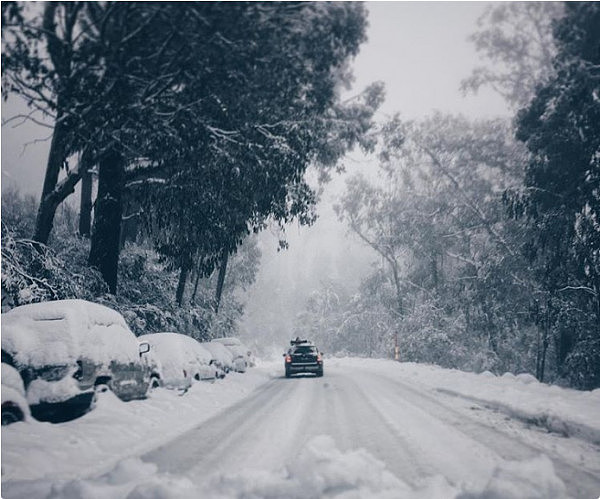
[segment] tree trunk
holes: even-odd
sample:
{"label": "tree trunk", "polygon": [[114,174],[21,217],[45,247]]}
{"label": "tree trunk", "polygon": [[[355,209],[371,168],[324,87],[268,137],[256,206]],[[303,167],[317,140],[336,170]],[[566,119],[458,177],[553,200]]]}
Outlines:
{"label": "tree trunk", "polygon": [[397,265],[395,261],[394,262],[390,261],[390,265],[392,269],[395,289],[396,293],[397,304],[398,310],[398,317],[402,317],[404,313],[403,308],[403,302],[399,274]]}
{"label": "tree trunk", "polygon": [[79,234],[83,237],[90,237],[91,231],[92,192],[92,173],[84,155],[82,158],[82,163],[80,166],[80,172],[82,180],[80,205],[79,224]]}
{"label": "tree trunk", "polygon": [[59,101],[56,106],[59,110],[54,129],[47,163],[42,193],[36,219],[34,232],[32,239],[37,242],[47,244],[52,230],[56,209],[62,200],[58,201],[52,195],[57,185],[60,171],[66,159],[65,141],[66,135],[66,130],[61,121],[61,102]]}
{"label": "tree trunk", "polygon": [[194,305],[196,299],[198,287],[199,285],[199,281],[201,277],[201,273],[200,271],[199,264],[196,269],[194,286],[193,293],[191,299],[191,301]]}
{"label": "tree trunk", "polygon": [[94,213],[95,213],[89,260],[91,266],[97,268],[108,285],[110,293],[116,294],[117,288],[117,274],[118,268],[120,231],[122,219],[122,199],[124,184],[124,171],[125,161],[121,152],[113,148],[107,151],[99,161],[99,169],[98,192]]}
{"label": "tree trunk", "polygon": [[185,289],[187,278],[189,271],[189,267],[185,265],[181,268],[177,289],[176,294],[176,301],[178,306],[180,307],[183,305],[183,301]]}
{"label": "tree trunk", "polygon": [[217,315],[220,305],[226,272],[228,260],[228,252],[224,250],[222,257],[221,265],[220,265],[217,283],[215,298],[215,305],[214,310]]}

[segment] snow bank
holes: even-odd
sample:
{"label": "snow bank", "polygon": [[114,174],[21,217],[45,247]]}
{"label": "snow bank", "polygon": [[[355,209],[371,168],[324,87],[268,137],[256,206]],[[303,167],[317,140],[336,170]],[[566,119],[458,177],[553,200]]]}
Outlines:
{"label": "snow bank", "polygon": [[[503,412],[510,416],[567,436],[574,436],[596,444],[600,444],[600,390],[588,391],[581,391],[540,383],[530,374],[518,374],[506,373],[500,378],[488,372],[478,374],[413,363],[402,363],[377,359],[355,359],[349,358],[343,360],[344,364],[357,365],[390,378],[406,380],[411,384],[464,398]],[[340,362],[332,359],[331,363]]]}
{"label": "snow bank", "polygon": [[533,499],[563,499],[568,497],[567,491],[563,482],[556,476],[552,462],[547,456],[543,455],[527,461],[511,461],[503,463],[495,469],[489,482],[483,491],[461,494],[458,499],[520,499],[524,498]]}
{"label": "snow bank", "polygon": [[95,479],[77,479],[53,485],[47,499],[101,499],[107,497],[124,497],[128,499],[194,499],[200,497],[215,499],[234,499],[238,498],[273,499],[284,497],[291,499],[331,498],[342,499],[372,498],[377,499],[522,499],[562,499],[567,497],[565,486],[555,474],[551,461],[544,456],[527,461],[506,461],[495,469],[487,485],[481,491],[466,491],[450,484],[441,476],[430,477],[419,486],[412,488],[389,472],[383,463],[362,448],[341,453],[330,436],[322,435],[313,438],[301,449],[297,457],[278,470],[248,470],[211,477],[202,484],[196,483],[189,477],[157,472],[156,465],[132,458],[121,461],[109,472]]}
{"label": "snow bank", "polygon": [[245,374],[232,373],[224,379],[214,383],[195,383],[183,397],[173,390],[160,389],[154,390],[148,399],[122,402],[110,391],[100,393],[94,410],[75,420],[57,425],[32,420],[3,427],[2,432],[2,481],[3,497],[11,497],[7,492],[21,480],[43,480],[46,489],[51,482],[106,472],[124,458],[142,454],[180,435],[245,397],[253,390],[270,379],[275,367],[267,366],[251,370]]}

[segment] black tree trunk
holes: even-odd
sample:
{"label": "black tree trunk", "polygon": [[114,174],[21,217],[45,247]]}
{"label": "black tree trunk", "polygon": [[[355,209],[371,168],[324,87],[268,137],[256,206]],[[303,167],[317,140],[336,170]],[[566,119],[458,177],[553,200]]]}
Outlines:
{"label": "black tree trunk", "polygon": [[36,219],[34,232],[32,239],[37,242],[47,244],[52,230],[56,210],[62,199],[58,201],[57,197],[52,195],[56,188],[61,167],[66,159],[65,141],[66,137],[66,131],[60,120],[60,114],[58,115],[52,137],[45,175],[42,193]]}
{"label": "black tree trunk", "polygon": [[219,269],[216,292],[215,297],[215,304],[214,309],[216,315],[219,309],[223,290],[224,282],[226,274],[228,259],[228,252],[224,251],[222,256],[222,260]]}
{"label": "black tree trunk", "polygon": [[117,286],[117,277],[119,254],[119,247],[122,217],[122,198],[124,186],[124,158],[120,151],[110,148],[99,161],[99,169],[98,192],[94,213],[94,221],[89,260],[90,265],[100,271],[112,294],[116,294]]}
{"label": "black tree trunk", "polygon": [[189,271],[189,267],[185,265],[181,268],[177,289],[176,294],[176,301],[178,306],[180,307],[183,305],[183,301],[185,290],[188,275]]}

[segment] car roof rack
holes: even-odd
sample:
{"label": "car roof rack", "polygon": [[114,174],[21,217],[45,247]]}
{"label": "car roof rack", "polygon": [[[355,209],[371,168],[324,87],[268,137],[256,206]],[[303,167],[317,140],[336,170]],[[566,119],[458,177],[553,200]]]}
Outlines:
{"label": "car roof rack", "polygon": [[296,339],[292,339],[290,342],[290,345],[295,346],[295,345],[304,344],[312,344],[312,342],[306,339],[300,339],[298,336]]}

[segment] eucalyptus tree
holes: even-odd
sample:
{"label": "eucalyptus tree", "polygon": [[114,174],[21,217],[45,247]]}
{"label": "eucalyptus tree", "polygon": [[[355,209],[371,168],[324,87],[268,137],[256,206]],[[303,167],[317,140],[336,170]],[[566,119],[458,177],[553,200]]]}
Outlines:
{"label": "eucalyptus tree", "polygon": [[140,197],[146,200],[144,210],[148,231],[162,254],[181,270],[178,301],[182,298],[187,273],[195,266],[207,276],[219,265],[223,269],[227,259],[248,233],[260,231],[270,219],[282,225],[294,219],[306,224],[314,221],[316,195],[303,178],[308,165],[316,165],[324,178],[348,150],[358,144],[366,148],[372,146],[371,119],[382,98],[382,86],[374,85],[356,98],[340,102],[340,89],[350,81],[349,62],[364,39],[365,11],[360,4],[268,3],[244,3],[224,6],[208,4],[206,17],[211,31],[219,34],[216,40],[227,40],[227,45],[215,44],[208,53],[207,65],[211,71],[181,87],[181,93],[195,97],[198,103],[196,112],[181,111],[174,117],[181,146],[168,164],[165,181],[141,186]]}
{"label": "eucalyptus tree", "polygon": [[[80,178],[79,167],[69,169],[68,157],[86,147],[77,132],[82,125],[81,119],[90,113],[90,108],[81,106],[87,76],[97,72],[99,61],[87,42],[89,33],[83,20],[86,16],[86,4],[82,2],[49,2],[44,4],[13,2],[2,2],[2,64],[3,98],[14,92],[24,99],[30,110],[27,115],[13,117],[13,119],[31,119],[37,122],[40,115],[53,123],[52,137],[34,232],[32,239],[46,245],[51,232],[56,208],[73,190]],[[66,177],[59,183],[60,170],[66,171]]]}
{"label": "eucalyptus tree", "polygon": [[527,314],[533,285],[520,251],[523,240],[519,225],[504,214],[503,193],[505,189],[520,185],[522,174],[518,171],[526,158],[525,150],[512,136],[512,126],[505,120],[468,121],[464,118],[438,115],[418,122],[401,122],[396,119],[383,126],[379,178],[353,177],[338,207],[338,215],[359,238],[375,250],[382,258],[380,286],[389,283],[390,309],[394,315],[394,327],[400,334],[400,346],[411,352],[414,360],[428,359],[425,350],[443,351],[436,342],[458,349],[448,359],[466,359],[459,349],[469,348],[489,357],[487,367],[509,364],[510,345],[520,339],[520,327],[532,323]]}
{"label": "eucalyptus tree", "polygon": [[68,157],[79,151],[88,165],[98,164],[98,186],[89,262],[100,270],[113,294],[116,290],[123,198],[131,196],[145,210],[149,232],[161,252],[185,275],[198,258],[206,274],[234,250],[247,232],[260,230],[270,217],[283,224],[295,218],[306,224],[313,220],[315,195],[302,178],[309,163],[323,165],[322,176],[355,144],[369,148],[370,119],[382,98],[381,86],[373,86],[361,100],[340,103],[340,87],[350,82],[349,61],[365,38],[365,11],[361,4],[170,2],[53,2],[44,6],[43,15],[25,16],[21,4],[3,4],[3,17],[10,34],[3,55],[6,90],[19,92],[34,107],[55,115],[54,134],[34,239],[47,243],[55,209],[80,179],[79,169],[68,171],[66,179],[58,184],[58,176]]}
{"label": "eucalyptus tree", "polygon": [[558,371],[579,386],[587,388],[600,386],[600,245],[600,73],[598,69],[600,65],[600,6],[592,1],[565,5],[565,16],[555,24],[554,37],[558,52],[553,60],[554,76],[544,85],[539,88],[530,104],[519,113],[517,134],[532,154],[527,164],[524,188],[509,196],[509,205],[515,217],[524,215],[530,226],[529,256],[537,267],[539,279],[549,296],[546,306],[549,324],[556,347]]}
{"label": "eucalyptus tree", "polygon": [[489,5],[477,21],[478,29],[469,38],[482,60],[482,64],[476,67],[470,76],[461,82],[462,92],[476,92],[483,87],[488,87],[503,97],[509,106],[515,110],[527,104],[533,96],[538,85],[543,84],[549,80],[553,72],[552,60],[556,52],[552,30],[553,23],[563,15],[564,7],[563,2],[508,2]]}

